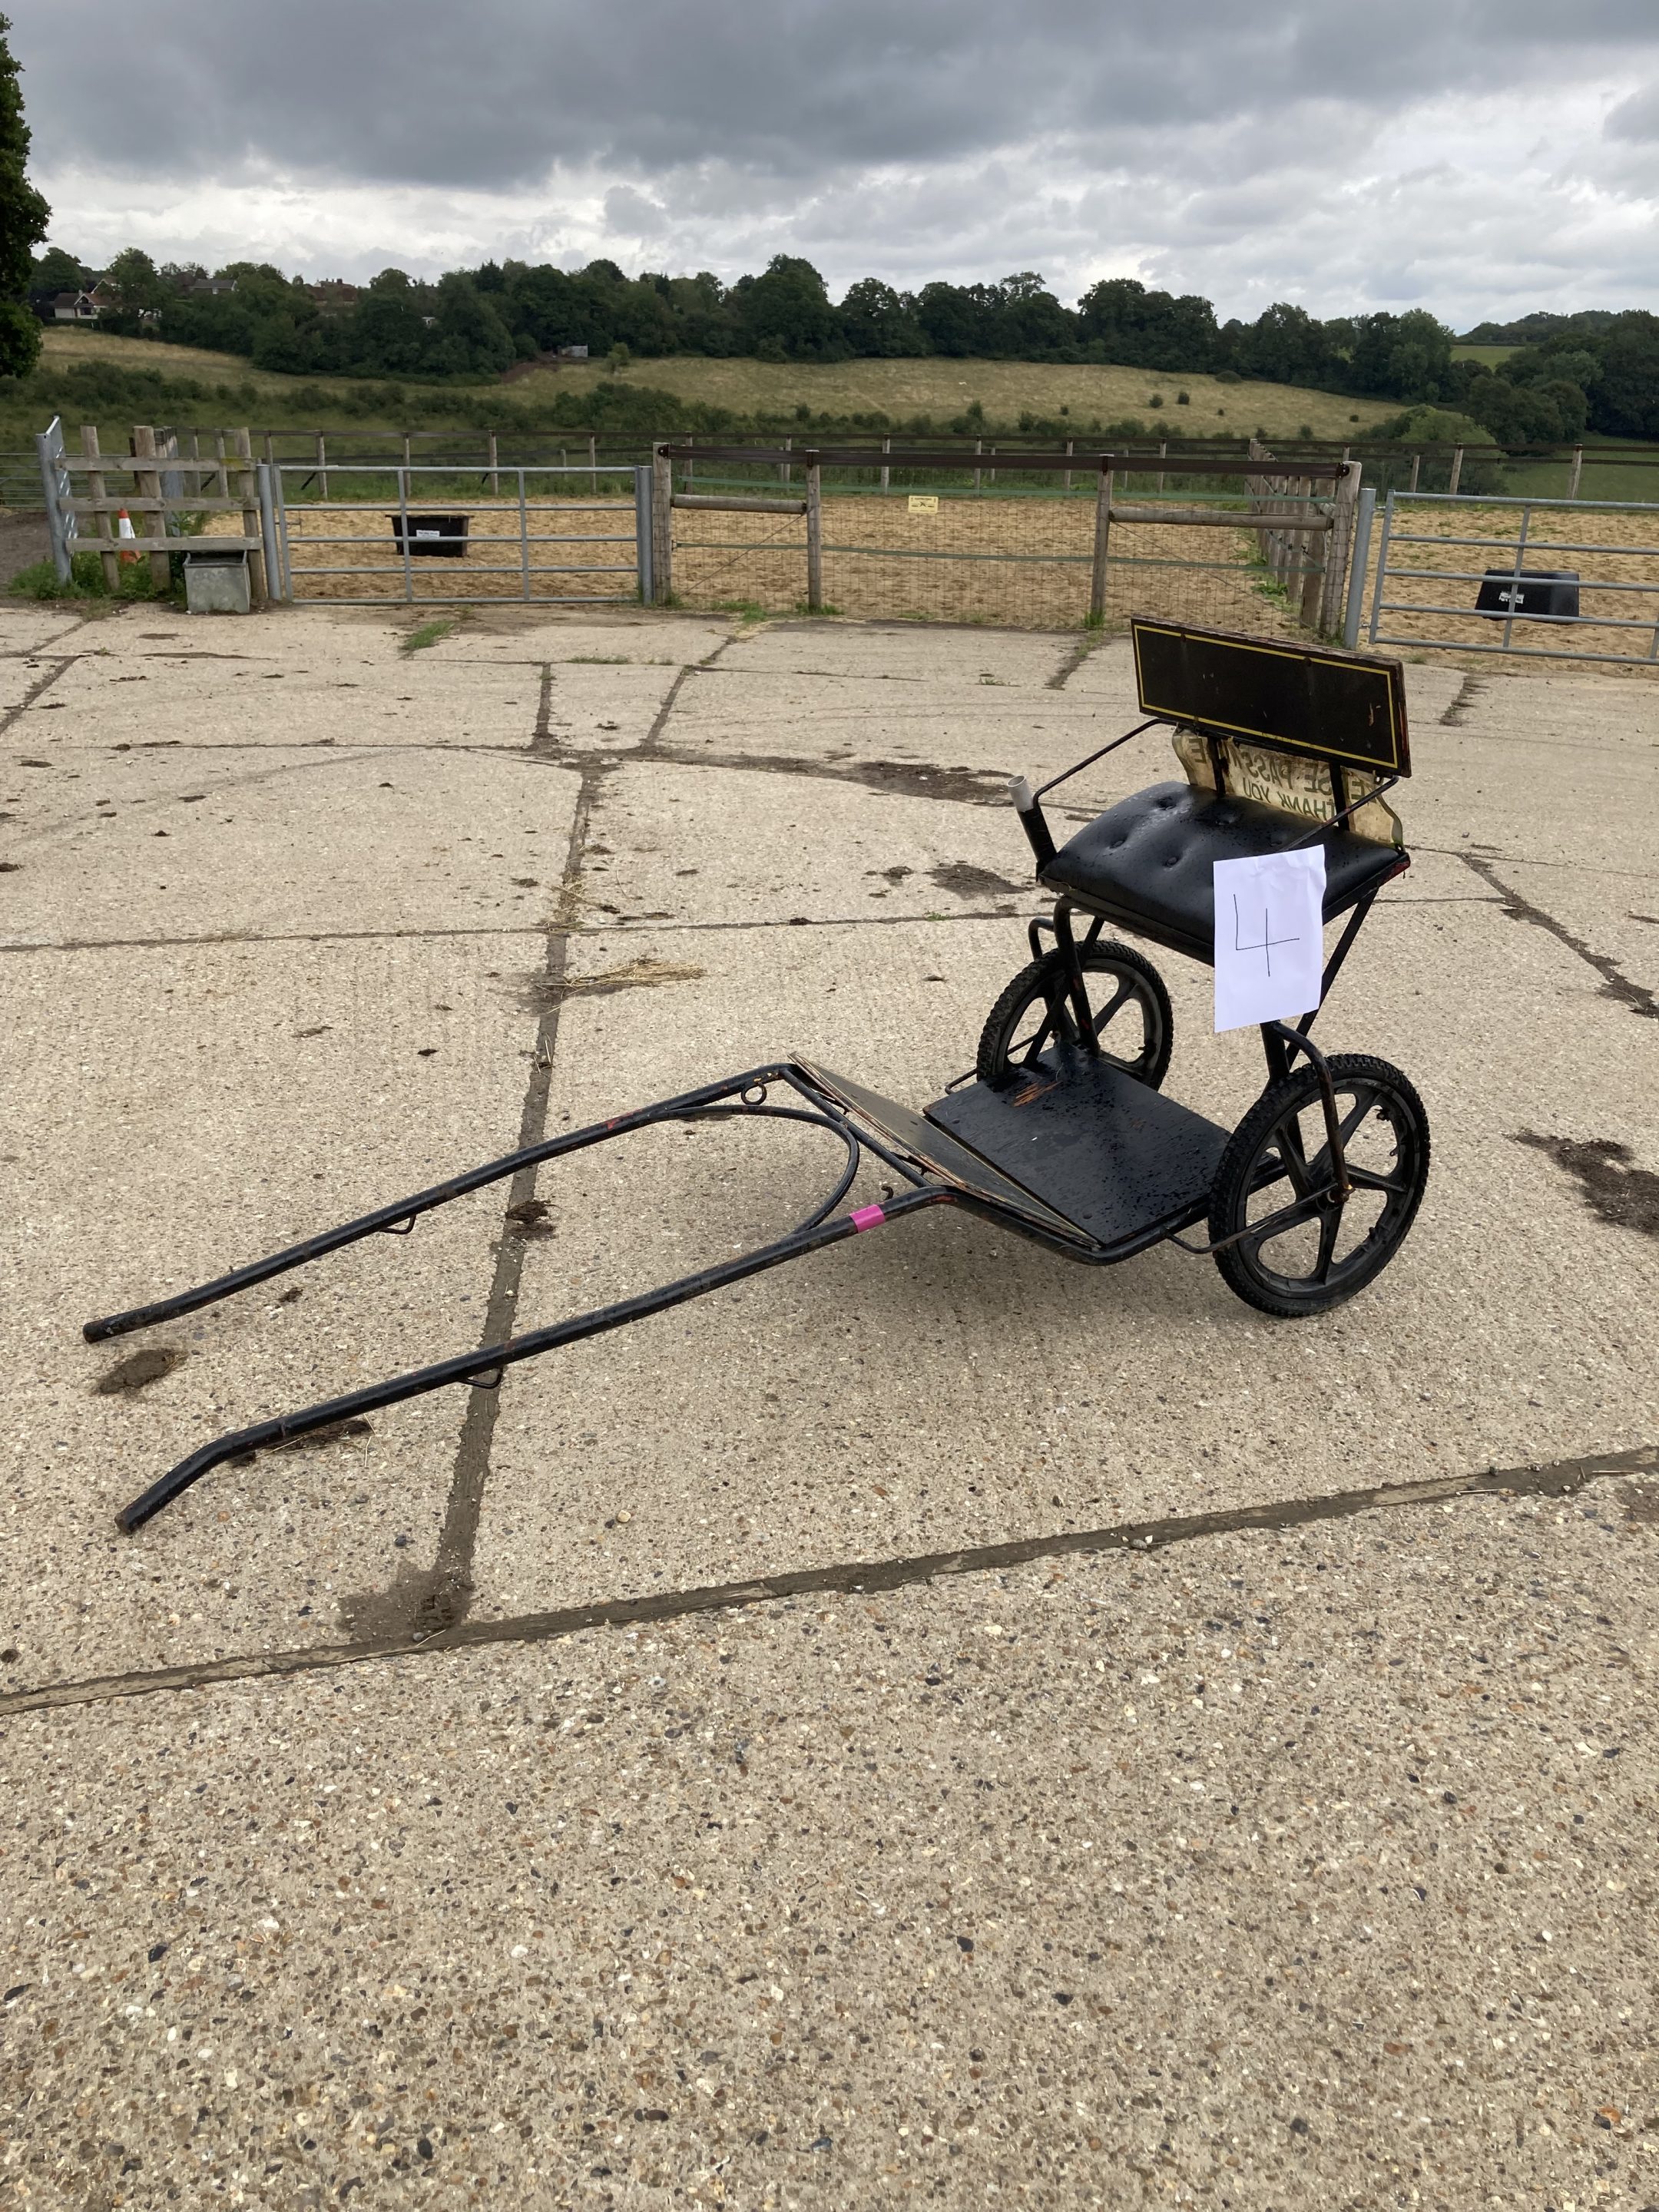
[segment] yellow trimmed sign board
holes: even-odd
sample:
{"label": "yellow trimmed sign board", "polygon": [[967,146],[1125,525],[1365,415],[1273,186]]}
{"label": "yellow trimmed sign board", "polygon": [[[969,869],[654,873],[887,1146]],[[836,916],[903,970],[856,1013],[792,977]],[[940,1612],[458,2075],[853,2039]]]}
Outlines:
{"label": "yellow trimmed sign board", "polygon": [[909,495],[908,502],[908,513],[919,514],[938,514],[939,504],[939,495],[914,494]]}

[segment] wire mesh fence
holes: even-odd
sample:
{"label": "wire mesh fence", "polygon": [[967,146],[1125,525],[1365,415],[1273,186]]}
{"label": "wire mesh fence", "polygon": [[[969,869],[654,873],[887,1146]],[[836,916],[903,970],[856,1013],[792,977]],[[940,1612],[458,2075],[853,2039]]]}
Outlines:
{"label": "wire mesh fence", "polygon": [[[1077,627],[1089,617],[1096,520],[1094,495],[1048,499],[943,491],[877,497],[829,494],[823,507],[823,611],[860,618],[979,623],[1036,628]],[[1323,571],[1305,555],[1276,574],[1241,506],[1237,530],[1120,522],[1113,526],[1106,564],[1105,626],[1122,626],[1132,611],[1267,635],[1302,634],[1298,611],[1304,580]],[[673,597],[688,608],[772,613],[808,611],[805,517],[676,508],[672,512]]]}
{"label": "wire mesh fence", "polygon": [[1147,462],[1135,472],[1105,472],[1081,456],[1072,471],[1029,467],[994,483],[988,453],[975,488],[969,469],[819,465],[811,455],[733,458],[694,468],[684,447],[660,456],[657,528],[667,535],[669,557],[659,577],[680,605],[721,611],[827,612],[862,618],[997,623],[1014,627],[1121,626],[1133,611],[1271,635],[1332,628],[1346,542],[1336,526],[1348,479],[1328,466],[1322,482],[1248,474],[1239,462],[1210,474],[1189,461],[1173,484]]}

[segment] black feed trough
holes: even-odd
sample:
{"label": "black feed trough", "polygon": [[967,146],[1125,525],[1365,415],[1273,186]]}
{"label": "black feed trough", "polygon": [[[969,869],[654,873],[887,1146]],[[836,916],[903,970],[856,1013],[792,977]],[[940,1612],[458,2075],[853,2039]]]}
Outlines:
{"label": "black feed trough", "polygon": [[1556,570],[1522,570],[1488,568],[1479,586],[1476,611],[1497,618],[1519,618],[1564,621],[1579,619],[1579,572]]}
{"label": "black feed trough", "polygon": [[397,514],[390,516],[395,547],[399,555],[406,550],[411,556],[463,558],[467,550],[469,517],[465,514],[410,514],[407,516],[407,544],[405,548],[404,517]]}
{"label": "black feed trough", "polygon": [[[830,1188],[785,1236],[612,1304],[554,1322],[204,1443],[116,1516],[132,1533],[216,1465],[448,1386],[497,1389],[510,1366],[642,1319],[933,1206],[952,1206],[1079,1264],[1115,1265],[1162,1242],[1214,1261],[1227,1285],[1255,1309],[1281,1318],[1312,1317],[1342,1304],[1382,1273],[1410,1231],[1428,1176],[1430,1138],[1421,1099],[1404,1073],[1369,1054],[1323,1054],[1309,1036],[1316,1012],[1261,1024],[1267,1080],[1234,1127],[1211,1121],[1162,1093],[1174,1036],[1170,996],[1152,960],[1105,927],[1208,963],[1214,958],[1213,863],[1320,845],[1326,857],[1324,921],[1346,917],[1316,986],[1322,1004],[1382,888],[1410,865],[1386,793],[1411,772],[1399,663],[1140,620],[1133,625],[1140,708],[1146,720],[1034,793],[1022,778],[1010,793],[1053,908],[1028,922],[1030,956],[984,1018],[974,1065],[920,1112],[793,1054],[555,1137],[469,1170],[199,1285],[86,1325],[90,1342],[173,1320],[376,1234],[409,1234],[424,1213],[542,1164],[656,1125],[779,1119],[821,1129],[840,1145]],[[1184,777],[1122,799],[1057,848],[1041,802],[1046,793],[1110,751],[1158,726],[1170,731]],[[849,1204],[866,1169],[876,1193]]]}

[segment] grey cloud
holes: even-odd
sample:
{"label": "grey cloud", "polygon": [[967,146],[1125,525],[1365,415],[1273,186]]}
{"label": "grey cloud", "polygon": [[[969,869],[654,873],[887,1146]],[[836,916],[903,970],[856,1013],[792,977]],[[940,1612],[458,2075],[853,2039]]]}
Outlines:
{"label": "grey cloud", "polygon": [[1653,40],[1647,0],[1592,0],[1570,11],[1540,0],[1396,0],[1383,36],[1322,0],[1190,0],[1178,11],[1149,0],[1027,0],[1017,16],[998,0],[738,0],[695,11],[667,0],[599,9],[571,0],[286,0],[280,9],[255,9],[220,0],[158,0],[117,15],[105,0],[13,0],[15,34],[40,147],[52,159],[153,173],[160,145],[174,174],[236,173],[247,164],[343,179],[499,188],[535,181],[556,161],[599,162],[646,178],[713,157],[785,179],[865,166],[958,159],[1006,140],[1260,117],[1291,129],[1305,102],[1377,112],[1422,94],[1425,54],[1442,82],[1491,88],[1542,80],[1570,57],[1575,72]]}
{"label": "grey cloud", "polygon": [[568,0],[287,0],[279,12],[222,0],[149,0],[142,15],[97,0],[9,0],[40,175],[59,205],[59,241],[102,252],[136,239],[162,254],[221,260],[244,250],[316,273],[365,274],[391,260],[422,273],[494,252],[579,264],[597,252],[672,269],[753,269],[780,250],[808,255],[838,284],[869,273],[903,284],[1041,268],[1066,297],[1108,270],[1210,295],[1229,313],[1297,297],[1322,311],[1422,301],[1457,319],[1534,305],[1624,304],[1659,283],[1659,256],[1645,213],[1659,180],[1659,22],[1646,0],[1395,0],[1385,29],[1321,0],[1030,0],[1017,13],[1002,0],[728,0],[696,9],[648,0],[601,9]]}
{"label": "grey cloud", "polygon": [[1659,82],[1649,84],[1620,102],[1609,112],[1604,127],[1608,137],[1646,144],[1659,141]]}

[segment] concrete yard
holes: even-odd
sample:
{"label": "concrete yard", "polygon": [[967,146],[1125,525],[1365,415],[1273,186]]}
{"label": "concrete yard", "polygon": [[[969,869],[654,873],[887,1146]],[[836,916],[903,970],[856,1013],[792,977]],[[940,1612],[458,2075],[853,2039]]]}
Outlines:
{"label": "concrete yard", "polygon": [[[171,1325],[88,1347],[79,1328],[548,1133],[793,1050],[916,1104],[965,1067],[1035,906],[1006,777],[1053,774],[1136,719],[1126,646],[1007,631],[483,610],[418,652],[400,617],[328,608],[214,621],[143,608],[0,612],[0,920],[8,1493],[0,1662],[0,2206],[1193,2206],[1247,2212],[1659,2206],[1659,691],[1628,679],[1413,665],[1412,872],[1384,896],[1321,1021],[1323,1043],[1397,1061],[1427,1101],[1435,1168],[1417,1227],[1380,1281],[1331,1317],[1273,1322],[1171,1247],[1096,1273],[943,1210],[510,1372],[498,1392],[453,1390],[376,1413],[365,1429],[222,1468],[134,1538],[114,1510],[212,1436],[674,1276],[777,1234],[830,1185],[833,1146],[787,1125],[665,1129],[580,1156]],[[1172,1093],[1231,1124],[1261,1087],[1254,1036],[1211,1036],[1208,972],[1160,954],[1177,1011]],[[1153,734],[1067,787],[1073,817],[1175,770]]]}

